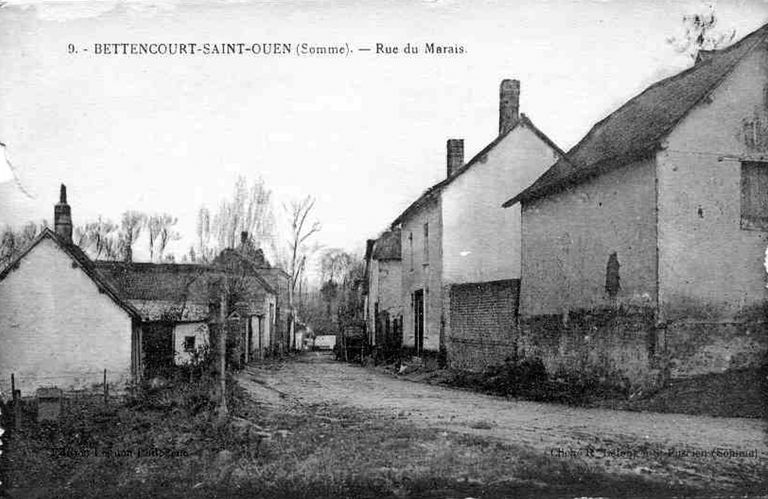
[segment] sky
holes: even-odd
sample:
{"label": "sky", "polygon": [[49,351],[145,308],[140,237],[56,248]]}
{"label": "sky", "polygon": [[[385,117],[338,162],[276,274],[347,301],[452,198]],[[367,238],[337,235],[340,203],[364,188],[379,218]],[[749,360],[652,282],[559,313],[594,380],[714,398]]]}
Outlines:
{"label": "sky", "polygon": [[[651,83],[691,66],[690,57],[676,52],[667,39],[680,33],[682,15],[701,8],[701,2],[666,0],[647,2],[620,0],[461,1],[457,0],[344,2],[310,0],[278,2],[88,2],[4,5],[0,10],[0,136],[19,182],[33,197],[24,196],[18,184],[0,175],[0,226],[51,217],[60,182],[67,185],[75,225],[104,216],[117,221],[123,211],[168,212],[178,217],[182,239],[169,249],[181,255],[194,240],[196,213],[202,204],[214,209],[231,191],[238,174],[252,180],[260,176],[273,192],[278,223],[282,224],[282,204],[309,195],[317,198],[315,214],[323,226],[316,243],[358,252],[424,191],[445,176],[445,143],[447,138],[464,138],[467,161],[498,134],[498,86],[504,77],[521,80],[521,110],[565,151],[575,144],[594,124]],[[271,55],[96,55],[95,43],[284,43],[350,47],[350,54],[329,56]],[[735,29],[737,40],[768,21],[767,0],[734,0],[715,3],[720,29]],[[424,55],[424,43],[463,48],[462,54]],[[399,54],[376,54],[376,43],[400,47]],[[402,54],[405,44],[420,47],[419,55]]]}

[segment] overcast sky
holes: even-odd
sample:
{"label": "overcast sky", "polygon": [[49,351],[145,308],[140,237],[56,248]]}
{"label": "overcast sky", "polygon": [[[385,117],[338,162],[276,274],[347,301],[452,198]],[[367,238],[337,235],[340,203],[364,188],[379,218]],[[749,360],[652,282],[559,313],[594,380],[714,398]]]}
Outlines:
{"label": "overcast sky", "polygon": [[[316,214],[324,226],[317,240],[326,246],[357,249],[392,222],[422,191],[445,176],[445,139],[464,138],[467,160],[493,139],[498,131],[498,86],[502,78],[521,79],[521,111],[565,150],[572,146],[600,119],[654,81],[688,67],[691,59],[675,52],[666,39],[679,33],[681,16],[700,3],[691,1],[563,0],[507,2],[442,0],[392,1],[369,2],[307,1],[303,2],[223,3],[211,7],[189,3],[78,3],[29,6],[7,5],[0,10],[0,137],[23,185],[35,196],[27,200],[11,182],[0,183],[0,224],[51,217],[61,181],[67,184],[75,224],[103,215],[116,220],[127,209],[168,212],[178,216],[183,239],[174,249],[183,254],[194,236],[196,211],[202,203],[213,208],[230,191],[237,176],[263,177],[278,203],[311,194],[317,198]],[[350,44],[350,56],[321,57],[277,56],[94,56],[93,44],[118,42],[263,43]],[[736,28],[738,40],[768,20],[768,4],[763,0],[717,2],[721,29]],[[464,55],[379,55],[355,50],[374,46],[378,42],[396,45],[432,43],[464,47]],[[79,54],[68,54],[69,43],[78,47]]]}

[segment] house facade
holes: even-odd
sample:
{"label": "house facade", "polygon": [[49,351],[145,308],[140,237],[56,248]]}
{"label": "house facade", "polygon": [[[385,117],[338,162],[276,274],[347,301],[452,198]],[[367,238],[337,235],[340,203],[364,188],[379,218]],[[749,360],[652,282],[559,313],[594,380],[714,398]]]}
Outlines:
{"label": "house facade", "polygon": [[452,366],[475,369],[497,362],[514,351],[514,333],[517,310],[520,273],[520,212],[499,209],[511,189],[525,189],[563,153],[524,115],[519,113],[520,84],[515,80],[503,80],[500,89],[499,135],[465,165],[463,140],[457,139],[447,140],[447,177],[429,189],[395,220],[392,228],[400,228],[402,255],[403,346],[412,348],[418,356],[423,352],[442,352]]}
{"label": "house facade", "polygon": [[402,283],[401,236],[399,229],[386,231],[376,239],[368,241],[366,252],[366,282],[364,290],[365,318],[370,344],[384,353],[399,349],[402,344],[402,325],[403,313],[401,288]]}
{"label": "house facade", "polygon": [[66,198],[66,188],[62,185],[60,202],[55,206],[54,231],[45,229],[24,252],[0,273],[0,389],[10,395],[12,373],[15,379],[15,387],[27,396],[40,386],[57,386],[66,390],[85,389],[102,384],[105,369],[108,383],[113,386],[122,386],[141,375],[141,318],[139,312],[121,297],[117,289],[97,272],[89,258],[72,242],[71,211]]}
{"label": "house facade", "polygon": [[529,188],[505,204],[522,207],[521,353],[542,358],[549,371],[591,369],[619,376],[636,385],[656,384],[667,379],[751,367],[760,363],[768,345],[765,332],[766,274],[763,264],[768,235],[768,27],[764,27],[726,49],[707,53],[692,68],[651,86],[594,127],[585,138]]}

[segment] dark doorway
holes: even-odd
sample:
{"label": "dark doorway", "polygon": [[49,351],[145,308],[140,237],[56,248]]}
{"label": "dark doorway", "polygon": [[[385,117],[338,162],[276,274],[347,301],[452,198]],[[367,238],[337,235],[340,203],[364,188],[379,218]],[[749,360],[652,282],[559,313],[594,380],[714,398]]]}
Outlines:
{"label": "dark doorway", "polygon": [[144,367],[146,375],[151,376],[160,375],[164,375],[166,371],[174,366],[174,338],[173,325],[168,323],[160,322],[153,322],[144,324],[142,339],[142,350],[144,354]]}
{"label": "dark doorway", "polygon": [[423,290],[418,290],[414,292],[414,345],[417,356],[421,356],[423,350],[424,332],[424,294]]}
{"label": "dark doorway", "polygon": [[251,356],[254,350],[253,345],[253,319],[254,318],[250,317],[246,322],[247,334],[247,348],[245,357],[246,362],[251,362]]}

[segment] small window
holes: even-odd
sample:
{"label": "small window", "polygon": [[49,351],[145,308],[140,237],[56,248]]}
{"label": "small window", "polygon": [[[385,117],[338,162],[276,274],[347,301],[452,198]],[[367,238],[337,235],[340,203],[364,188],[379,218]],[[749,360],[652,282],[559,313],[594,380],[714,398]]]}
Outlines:
{"label": "small window", "polygon": [[411,231],[409,234],[409,244],[410,264],[410,270],[413,271],[414,269],[414,264],[413,243],[413,234]]}
{"label": "small window", "polygon": [[183,346],[185,351],[187,352],[191,352],[195,350],[195,344],[196,338],[193,336],[185,336]]}
{"label": "small window", "polygon": [[423,227],[424,240],[423,242],[424,246],[423,251],[423,262],[428,264],[429,260],[429,224],[425,223]]}
{"label": "small window", "polygon": [[741,229],[764,230],[768,230],[768,163],[764,162],[742,162],[741,167]]}

